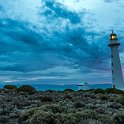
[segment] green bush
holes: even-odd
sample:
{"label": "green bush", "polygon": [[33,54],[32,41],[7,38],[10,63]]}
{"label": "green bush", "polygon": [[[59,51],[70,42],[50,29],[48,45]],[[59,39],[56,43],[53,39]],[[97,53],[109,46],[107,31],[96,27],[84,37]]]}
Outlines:
{"label": "green bush", "polygon": [[14,85],[5,85],[4,88],[7,89],[16,90],[18,88]]}
{"label": "green bush", "polygon": [[[52,107],[52,112],[49,108],[44,110],[43,107],[42,105],[42,107],[29,110],[27,112],[21,113],[19,118],[19,122],[27,124],[104,124],[102,123],[107,124],[115,124],[113,118],[111,116],[107,115],[101,115],[92,110],[87,110],[86,112],[86,110],[78,112],[72,112],[68,111],[58,112],[59,106],[57,108],[57,112],[56,109],[56,104],[55,107]],[[88,121],[85,121],[83,120],[90,120],[87,122],[90,122],[88,123],[84,123]],[[102,122],[100,123],[95,123],[97,122]],[[53,111],[54,110],[56,111]]]}
{"label": "green bush", "polygon": [[80,89],[75,92],[85,92],[85,90]]}
{"label": "green bush", "polygon": [[122,112],[117,112],[114,116],[114,121],[115,119],[117,123],[120,124],[124,124],[124,111],[120,111]]}
{"label": "green bush", "polygon": [[52,97],[48,96],[43,96],[42,98],[41,96],[41,101],[44,102],[52,102],[52,100],[53,102]]}
{"label": "green bush", "polygon": [[32,86],[28,85],[23,85],[17,89],[17,92],[29,92],[27,93],[32,94],[36,93],[35,87],[34,89]]}
{"label": "green bush", "polygon": [[5,116],[0,116],[0,124],[6,124],[8,122],[8,118]]}
{"label": "green bush", "polygon": [[124,94],[124,91],[118,90],[120,89],[111,88],[109,88],[104,91],[109,94],[109,93],[118,94]]}
{"label": "green bush", "polygon": [[124,105],[124,95],[121,95],[116,98],[117,102],[121,103],[120,104]]}
{"label": "green bush", "polygon": [[47,111],[48,113],[48,111],[54,113],[52,114],[60,113],[64,113],[62,112],[66,111],[66,109],[58,104],[47,104],[43,105],[39,108],[43,110],[43,111]]}
{"label": "green bush", "polygon": [[78,101],[74,103],[74,105],[76,109],[79,108],[85,107],[85,104],[79,101]]}
{"label": "green bush", "polygon": [[105,90],[101,89],[97,89],[93,91],[96,95],[98,93],[105,94]]}
{"label": "green bush", "polygon": [[106,95],[102,94],[100,96],[99,94],[97,98],[103,101],[106,100],[108,100],[108,97]]}
{"label": "green bush", "polygon": [[86,92],[94,92],[95,89],[88,89],[90,90],[86,90]]}
{"label": "green bush", "polygon": [[45,90],[45,92],[54,93],[56,91],[52,90]]}
{"label": "green bush", "polygon": [[74,92],[74,90],[72,89],[65,89],[64,92]]}
{"label": "green bush", "polygon": [[2,90],[4,89],[0,89],[0,92],[4,91]]}

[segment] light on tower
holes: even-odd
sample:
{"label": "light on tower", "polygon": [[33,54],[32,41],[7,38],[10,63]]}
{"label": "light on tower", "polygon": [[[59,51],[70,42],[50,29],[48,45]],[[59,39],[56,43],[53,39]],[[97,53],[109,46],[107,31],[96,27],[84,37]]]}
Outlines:
{"label": "light on tower", "polygon": [[110,36],[110,40],[117,40],[117,38],[116,34],[112,33]]}

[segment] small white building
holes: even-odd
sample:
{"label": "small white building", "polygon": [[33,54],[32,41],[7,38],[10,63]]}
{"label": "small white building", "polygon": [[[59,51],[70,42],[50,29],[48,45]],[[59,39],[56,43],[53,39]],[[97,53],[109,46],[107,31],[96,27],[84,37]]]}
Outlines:
{"label": "small white building", "polygon": [[91,89],[89,84],[86,82],[84,82],[78,85],[78,90],[87,90]]}

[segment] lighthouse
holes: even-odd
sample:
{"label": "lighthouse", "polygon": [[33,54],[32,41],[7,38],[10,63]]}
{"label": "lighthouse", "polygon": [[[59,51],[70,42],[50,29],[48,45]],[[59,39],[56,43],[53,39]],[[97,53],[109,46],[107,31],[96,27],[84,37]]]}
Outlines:
{"label": "lighthouse", "polygon": [[112,31],[111,35],[110,36],[110,42],[108,46],[111,48],[111,60],[112,74],[112,87],[115,88],[122,90],[124,90],[124,84],[123,79],[121,66],[119,54],[118,47],[120,44],[118,41],[117,35]]}

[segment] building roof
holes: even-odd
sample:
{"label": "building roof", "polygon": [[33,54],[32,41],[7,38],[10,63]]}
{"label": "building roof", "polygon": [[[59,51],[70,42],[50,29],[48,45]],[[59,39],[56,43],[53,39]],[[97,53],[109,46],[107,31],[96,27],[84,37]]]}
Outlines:
{"label": "building roof", "polygon": [[83,83],[78,84],[78,86],[81,86],[88,85],[86,86],[90,85],[86,82],[81,82]]}

